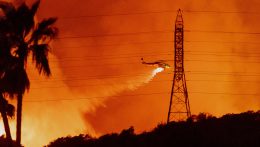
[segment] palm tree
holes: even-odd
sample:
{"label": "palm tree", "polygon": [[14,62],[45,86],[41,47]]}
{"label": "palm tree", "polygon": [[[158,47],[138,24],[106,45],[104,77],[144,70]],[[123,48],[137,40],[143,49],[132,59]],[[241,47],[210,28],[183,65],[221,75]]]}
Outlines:
{"label": "palm tree", "polygon": [[0,112],[2,116],[3,121],[6,134],[7,142],[8,140],[8,145],[11,147],[12,145],[12,139],[10,131],[10,129],[7,116],[12,117],[14,116],[14,113],[15,109],[13,105],[9,104],[5,98],[4,98],[2,94],[0,94]]}
{"label": "palm tree", "polygon": [[[12,98],[18,95],[18,97],[20,93],[24,93],[26,89],[29,89],[29,80],[27,76],[27,74],[24,68],[22,68],[21,63],[16,60],[13,60],[12,66],[9,66],[12,68],[7,68],[0,82],[1,91],[6,94],[10,97]],[[9,134],[7,129],[9,129],[10,128],[6,128],[6,133],[8,137],[8,133]],[[9,137],[7,139],[12,141],[11,136]],[[2,99],[4,99],[3,97]],[[18,117],[18,114],[17,115]],[[4,121],[4,118],[3,119]]]}
{"label": "palm tree", "polygon": [[[10,131],[9,123],[8,122],[7,115],[12,113],[8,113],[10,106],[4,97],[4,95],[13,98],[16,93],[17,95],[18,91],[21,91],[29,87],[29,85],[28,78],[24,77],[22,78],[26,80],[27,80],[23,85],[26,87],[17,86],[17,81],[16,72],[14,64],[15,63],[17,59],[12,56],[10,50],[11,46],[12,48],[12,43],[8,36],[11,36],[9,35],[8,26],[9,22],[6,21],[5,17],[1,16],[0,19],[0,110],[3,120],[7,140],[9,144],[9,146],[12,146],[12,139]],[[3,6],[2,4],[4,3],[0,2],[0,5]],[[7,10],[5,6],[5,10]]]}
{"label": "palm tree", "polygon": [[49,42],[56,37],[57,33],[57,28],[51,26],[56,22],[56,18],[51,18],[45,19],[36,24],[34,18],[40,4],[40,0],[37,0],[30,9],[24,2],[16,9],[12,3],[6,2],[0,2],[0,7],[3,11],[5,16],[5,29],[8,33],[5,37],[8,39],[10,44],[8,50],[7,54],[11,53],[10,61],[8,67],[10,73],[5,75],[10,77],[16,79],[16,83],[13,87],[13,91],[17,96],[17,128],[16,141],[18,145],[20,145],[21,139],[21,129],[22,107],[22,101],[23,95],[26,89],[29,89],[29,81],[26,70],[27,59],[30,54],[32,55],[32,60],[35,66],[39,73],[49,77],[51,73],[48,60],[48,53],[50,50]]}

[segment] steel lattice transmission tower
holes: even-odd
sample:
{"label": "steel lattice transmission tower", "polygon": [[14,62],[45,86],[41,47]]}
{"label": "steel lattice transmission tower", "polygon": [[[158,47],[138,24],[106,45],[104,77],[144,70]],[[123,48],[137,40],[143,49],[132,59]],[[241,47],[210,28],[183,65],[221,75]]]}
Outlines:
{"label": "steel lattice transmission tower", "polygon": [[188,95],[184,70],[184,41],[183,43],[184,35],[184,28],[182,14],[181,10],[179,9],[177,13],[177,15],[175,23],[175,30],[174,41],[175,53],[174,66],[175,66],[174,70],[174,74],[172,87],[168,114],[167,123],[171,121],[176,121],[185,120],[191,116]]}

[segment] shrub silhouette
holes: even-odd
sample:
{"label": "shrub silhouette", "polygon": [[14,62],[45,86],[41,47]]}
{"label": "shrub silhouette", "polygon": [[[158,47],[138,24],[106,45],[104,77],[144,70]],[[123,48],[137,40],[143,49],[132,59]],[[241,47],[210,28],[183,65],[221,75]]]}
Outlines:
{"label": "shrub silhouette", "polygon": [[167,146],[193,147],[256,147],[260,146],[260,111],[257,112],[249,111],[244,113],[236,114],[227,114],[219,118],[217,118],[209,114],[201,113],[197,116],[193,116],[185,122],[172,122],[168,124],[160,124],[151,131],[149,132],[144,132],[140,134],[135,134],[133,126],[121,132],[122,133],[117,133],[107,134],[97,138],[90,137],[89,135],[82,135],[71,137],[60,138],[50,143],[47,147],[117,147],[169,147]]}

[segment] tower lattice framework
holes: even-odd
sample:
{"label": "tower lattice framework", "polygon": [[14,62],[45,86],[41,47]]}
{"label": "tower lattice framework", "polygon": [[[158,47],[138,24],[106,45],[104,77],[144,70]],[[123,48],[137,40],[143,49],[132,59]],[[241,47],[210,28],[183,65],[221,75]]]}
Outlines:
{"label": "tower lattice framework", "polygon": [[176,19],[175,23],[174,42],[175,51],[174,68],[174,72],[173,81],[170,100],[167,122],[168,123],[171,121],[180,121],[185,120],[191,116],[189,101],[188,96],[188,91],[187,91],[185,75],[184,68],[184,28],[182,14],[181,10],[178,10]]}

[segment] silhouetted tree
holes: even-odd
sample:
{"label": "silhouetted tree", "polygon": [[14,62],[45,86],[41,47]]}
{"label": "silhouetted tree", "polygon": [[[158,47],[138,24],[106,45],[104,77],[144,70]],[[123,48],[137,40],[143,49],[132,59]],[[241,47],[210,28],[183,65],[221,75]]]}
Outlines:
{"label": "silhouetted tree", "polygon": [[80,135],[72,137],[70,136],[68,136],[64,138],[62,137],[63,138],[59,138],[53,142],[50,143],[50,146],[55,147],[82,147],[86,145],[86,142],[89,142],[93,140],[92,137],[91,137],[88,135],[84,135],[80,134]]}
{"label": "silhouetted tree", "polygon": [[[25,87],[17,86],[18,84],[23,85],[21,84],[22,80],[16,80],[19,79],[18,76],[22,76],[21,74],[17,74],[19,73],[15,65],[15,63],[17,60],[12,54],[11,50],[13,45],[13,42],[11,38],[9,27],[10,22],[8,21],[7,20],[5,16],[0,16],[0,100],[1,114],[3,118],[4,126],[7,138],[7,140],[9,140],[10,145],[12,140],[9,126],[8,121],[6,114],[6,107],[6,101],[3,95],[8,96],[5,94],[7,94],[12,97],[20,91],[21,91],[26,88]],[[4,11],[9,11],[9,7],[13,8],[11,7],[13,6],[8,3],[0,1],[0,8]],[[23,77],[23,79],[25,79],[26,80],[27,79]],[[24,84],[22,84],[26,86],[28,85]]]}
{"label": "silhouetted tree", "polygon": [[21,129],[22,107],[22,98],[24,93],[26,89],[29,89],[29,80],[26,71],[26,65],[29,54],[31,53],[33,62],[36,68],[39,72],[39,74],[43,74],[49,77],[51,73],[48,60],[48,53],[50,48],[49,43],[57,34],[57,29],[51,26],[56,22],[56,18],[51,18],[45,19],[36,24],[34,18],[40,4],[40,0],[37,0],[30,9],[24,2],[16,9],[13,4],[8,2],[0,2],[0,7],[4,13],[4,24],[6,33],[5,38],[7,38],[9,45],[7,49],[6,55],[11,54],[11,61],[8,65],[10,68],[7,70],[10,74],[5,74],[4,78],[11,78],[16,80],[15,85],[10,85],[14,87],[13,88],[12,95],[13,93],[17,94],[17,129],[16,140],[18,145],[20,145],[21,139]]}
{"label": "silhouetted tree", "polygon": [[2,94],[0,94],[0,104],[1,102],[0,109],[1,115],[3,119],[4,126],[7,138],[7,139],[9,142],[8,146],[11,146],[12,144],[12,139],[10,131],[10,129],[7,117],[8,116],[12,118],[14,115],[15,109],[13,105],[9,104],[7,100],[5,99],[4,98]]}
{"label": "silhouetted tree", "polygon": [[[13,118],[15,114],[15,108],[11,103],[10,105],[6,99],[4,99],[3,104],[5,107],[4,109],[8,117]],[[3,108],[0,107],[1,112],[2,110],[1,109]],[[2,97],[1,94],[0,97]]]}
{"label": "silhouetted tree", "polygon": [[203,147],[223,147],[227,146],[242,147],[256,147],[260,146],[260,111],[256,112],[249,111],[244,113],[238,114],[229,114],[219,118],[214,117],[206,113],[202,113],[198,115],[192,117],[198,118],[198,121],[175,122],[171,122],[167,124],[159,124],[156,128],[149,132],[145,132],[140,134],[135,134],[133,127],[125,130],[118,134],[117,133],[107,134],[102,136],[98,138],[93,138],[87,135],[85,136],[83,135],[71,137],[60,138],[50,143],[47,147],[116,147],[160,147],[177,146],[194,147],[198,146]]}
{"label": "silhouetted tree", "polygon": [[1,93],[0,98],[0,104],[1,102],[0,106],[0,110],[3,121],[4,126],[6,135],[7,137],[8,142],[9,140],[9,146],[11,143],[12,139],[10,131],[10,129],[7,117],[6,111],[5,109],[6,107],[4,102],[5,100],[2,95]]}

